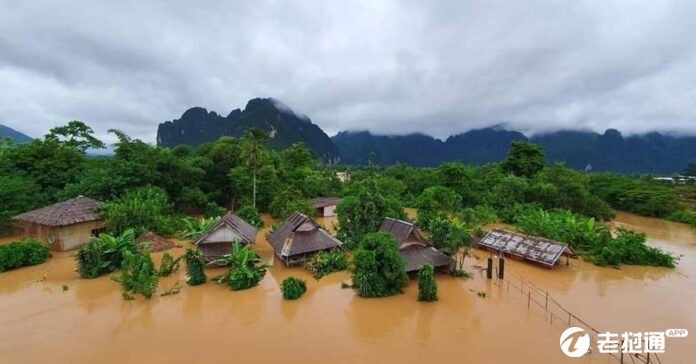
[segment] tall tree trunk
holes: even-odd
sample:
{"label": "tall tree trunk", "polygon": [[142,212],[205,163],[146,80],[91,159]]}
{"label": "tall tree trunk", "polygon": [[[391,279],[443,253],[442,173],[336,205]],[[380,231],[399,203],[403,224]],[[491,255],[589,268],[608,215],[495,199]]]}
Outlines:
{"label": "tall tree trunk", "polygon": [[256,208],[256,168],[254,168],[253,179],[253,206],[255,210]]}

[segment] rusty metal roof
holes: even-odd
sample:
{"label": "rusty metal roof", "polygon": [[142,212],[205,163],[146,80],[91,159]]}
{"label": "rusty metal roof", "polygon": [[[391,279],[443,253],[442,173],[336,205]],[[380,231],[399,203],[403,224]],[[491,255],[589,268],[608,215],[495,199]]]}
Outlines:
{"label": "rusty metal roof", "polygon": [[494,229],[481,239],[479,246],[495,251],[501,251],[505,254],[544,265],[550,267],[554,265],[562,255],[574,258],[577,258],[571,247],[567,244],[539,237],[528,236],[520,233],[497,229]]}

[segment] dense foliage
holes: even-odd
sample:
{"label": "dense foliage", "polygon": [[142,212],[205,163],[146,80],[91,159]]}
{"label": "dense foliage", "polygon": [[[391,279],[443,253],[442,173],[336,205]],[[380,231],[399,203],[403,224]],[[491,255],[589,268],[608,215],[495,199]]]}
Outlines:
{"label": "dense foliage", "polygon": [[625,264],[674,267],[678,259],[656,248],[645,245],[646,235],[619,228],[615,237],[611,233],[610,229],[605,225],[598,223],[593,219],[583,217],[566,210],[549,211],[530,209],[515,217],[515,224],[522,232],[532,235],[541,236],[570,244],[576,251],[599,265],[614,265]]}
{"label": "dense foliage", "polygon": [[133,229],[127,229],[121,234],[116,236],[107,233],[103,233],[96,237],[88,244],[82,246],[76,255],[77,266],[77,270],[81,278],[95,278],[115,271],[121,268],[125,253],[132,253],[136,252],[135,233]]}
{"label": "dense foliage", "polygon": [[153,187],[144,187],[126,193],[122,198],[108,202],[102,208],[106,227],[111,231],[115,233],[120,233],[128,229],[134,229],[137,236],[146,231],[152,231],[158,234],[165,235],[169,235],[173,234],[179,221],[170,215],[171,209],[167,195],[162,189]]}
{"label": "dense foliage", "polygon": [[196,249],[188,248],[184,255],[184,260],[186,264],[187,273],[188,279],[187,283],[190,285],[199,285],[205,283],[207,280],[204,270],[204,266],[203,259],[200,252]]}
{"label": "dense foliage", "polygon": [[172,255],[167,252],[165,252],[162,256],[160,263],[160,266],[158,270],[158,275],[162,277],[166,277],[174,273],[179,269],[182,256],[175,259]]}
{"label": "dense foliage", "polygon": [[0,245],[0,272],[3,272],[25,266],[41,264],[51,257],[51,254],[49,250],[45,245],[38,241],[33,239],[26,239],[21,241],[12,242]]}
{"label": "dense foliage", "polygon": [[280,289],[282,293],[284,299],[291,300],[297,299],[303,295],[307,290],[306,282],[298,277],[291,276],[284,279],[280,285]]}
{"label": "dense foliage", "polygon": [[529,178],[533,177],[543,169],[545,165],[545,153],[543,148],[538,145],[522,141],[513,141],[506,157],[501,166],[503,170],[517,176],[525,177]]}
{"label": "dense foliage", "polygon": [[391,235],[383,233],[369,233],[364,236],[353,255],[354,267],[352,278],[353,286],[360,297],[383,297],[402,293],[408,282],[408,277],[405,272],[405,263],[399,252],[396,242]]}
{"label": "dense foliage", "polygon": [[263,226],[263,221],[262,221],[260,212],[254,207],[250,205],[246,205],[236,211],[236,214],[242,219],[251,225],[259,228]]}
{"label": "dense foliage", "polygon": [[434,270],[433,266],[429,265],[423,265],[418,273],[418,301],[430,302],[438,300],[438,288],[437,283],[434,277]]}
{"label": "dense foliage", "polygon": [[313,256],[304,263],[304,267],[311,272],[314,278],[319,279],[333,272],[345,270],[348,268],[348,258],[345,252],[338,250],[332,250],[328,251],[321,251]]}
{"label": "dense foliage", "polygon": [[135,294],[141,294],[146,298],[151,298],[155,291],[159,282],[159,276],[155,268],[152,260],[150,254],[126,251],[124,253],[120,276],[116,280],[121,283],[124,291],[124,298],[132,297]]}
{"label": "dense foliage", "polygon": [[181,239],[196,241],[204,234],[209,231],[212,227],[220,218],[206,218],[196,219],[188,217],[184,217],[181,221],[184,228],[179,235]]}
{"label": "dense foliage", "polygon": [[229,273],[228,283],[231,290],[241,290],[251,288],[257,285],[262,280],[266,273],[267,265],[261,263],[261,259],[257,253],[249,246],[240,244],[236,242],[232,244],[232,251],[230,259],[232,267]]}

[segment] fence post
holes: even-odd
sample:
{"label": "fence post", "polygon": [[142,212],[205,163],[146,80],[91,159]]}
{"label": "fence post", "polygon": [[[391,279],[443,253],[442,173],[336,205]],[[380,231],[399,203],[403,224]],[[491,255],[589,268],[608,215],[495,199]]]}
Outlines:
{"label": "fence post", "polygon": [[531,291],[532,290],[528,291],[528,309],[530,308],[531,296]]}
{"label": "fence post", "polygon": [[487,263],[487,268],[486,273],[487,279],[492,279],[493,271],[493,261],[492,256],[489,256]]}
{"label": "fence post", "polygon": [[568,312],[568,326],[571,326],[571,314],[572,313]]}
{"label": "fence post", "polygon": [[549,309],[548,308],[548,291],[546,291],[545,294],[545,310]]}

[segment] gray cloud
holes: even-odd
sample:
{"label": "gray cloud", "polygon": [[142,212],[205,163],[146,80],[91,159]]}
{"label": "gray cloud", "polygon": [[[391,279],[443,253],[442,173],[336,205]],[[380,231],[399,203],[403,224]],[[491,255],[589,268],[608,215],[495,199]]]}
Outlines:
{"label": "gray cloud", "polygon": [[696,3],[689,1],[498,1],[376,1],[334,2],[306,1],[201,2],[181,1],[76,1],[9,1],[0,2],[0,123],[38,137],[50,128],[76,118],[89,123],[105,141],[108,128],[119,128],[136,137],[153,143],[158,122],[174,119],[190,106],[201,106],[225,114],[253,97],[274,97],[310,118],[331,134],[345,129],[394,134],[423,132],[441,137],[479,127],[500,124],[532,133],[566,128],[603,130],[612,126],[630,134],[655,130],[696,134]]}

